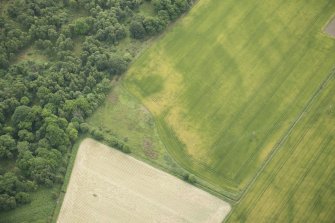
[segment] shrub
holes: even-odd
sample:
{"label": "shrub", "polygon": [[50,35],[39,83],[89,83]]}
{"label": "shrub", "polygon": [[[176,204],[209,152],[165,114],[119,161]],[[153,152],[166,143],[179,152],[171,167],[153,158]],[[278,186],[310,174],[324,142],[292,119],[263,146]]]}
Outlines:
{"label": "shrub", "polygon": [[22,192],[20,192],[15,195],[15,199],[18,204],[23,204],[30,203],[31,201],[30,195],[28,193]]}
{"label": "shrub", "polygon": [[100,141],[104,139],[104,135],[100,130],[96,129],[91,129],[91,134],[93,138],[99,141]]}
{"label": "shrub", "polygon": [[83,133],[88,133],[90,130],[90,126],[86,123],[81,123],[80,126],[80,131]]}
{"label": "shrub", "polygon": [[196,177],[192,174],[190,174],[186,173],[184,177],[185,178],[183,179],[191,184],[195,184],[196,182]]}
{"label": "shrub", "polygon": [[131,34],[133,38],[138,39],[143,39],[145,37],[146,33],[146,32],[145,28],[144,28],[142,23],[140,21],[136,21],[136,20],[131,22],[130,27],[129,29]]}

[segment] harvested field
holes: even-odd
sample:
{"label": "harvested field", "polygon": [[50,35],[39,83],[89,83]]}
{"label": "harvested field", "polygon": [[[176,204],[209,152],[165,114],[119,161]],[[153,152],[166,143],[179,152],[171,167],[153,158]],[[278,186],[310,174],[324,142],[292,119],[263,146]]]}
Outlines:
{"label": "harvested field", "polygon": [[159,222],[221,222],[230,210],[229,204],[193,186],[118,151],[110,148],[95,141],[90,139],[86,139],[82,143],[79,149],[61,211],[59,215],[58,222],[62,223],[71,222]]}
{"label": "harvested field", "polygon": [[335,16],[328,24],[325,29],[325,32],[329,35],[333,37],[335,37]]}

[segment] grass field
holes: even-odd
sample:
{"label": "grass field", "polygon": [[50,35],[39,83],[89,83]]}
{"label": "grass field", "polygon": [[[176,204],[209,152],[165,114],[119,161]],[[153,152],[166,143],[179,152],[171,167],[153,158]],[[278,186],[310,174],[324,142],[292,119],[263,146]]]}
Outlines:
{"label": "grass field", "polygon": [[52,192],[54,191],[58,193],[61,186],[58,185],[53,188],[40,188],[35,192],[31,194],[32,202],[29,204],[21,206],[13,210],[2,212],[0,214],[0,223],[14,223],[18,222],[23,223],[46,223],[51,221],[52,216],[54,209],[56,205],[56,200],[52,196]]}
{"label": "grass field", "polygon": [[69,222],[73,223],[80,222],[146,222],[199,222],[220,223],[230,210],[230,205],[216,197],[205,192],[183,181],[120,152],[95,141],[90,139],[85,139],[80,145],[73,170],[61,210],[59,215],[58,222],[63,223]]}
{"label": "grass field", "polygon": [[[185,175],[190,173],[179,165],[175,161],[171,156],[159,136],[157,126],[152,115],[141,103],[138,99],[129,93],[123,85],[123,82],[112,83],[112,89],[104,103],[94,113],[91,117],[87,119],[87,123],[92,126],[103,131],[106,136],[111,136],[123,141],[131,148],[131,156],[148,163],[155,167],[163,170],[184,180]],[[230,202],[230,194],[218,187],[216,187],[202,179],[198,178],[196,185],[197,186]]]}
{"label": "grass field", "polygon": [[178,165],[171,159],[160,139],[156,128],[154,119],[144,106],[130,94],[126,90],[121,84],[113,84],[113,88],[111,92],[107,97],[105,103],[98,108],[95,112],[87,121],[90,125],[101,129],[105,132],[127,143],[131,147],[132,155],[133,155],[152,164],[157,165],[163,168],[178,174],[182,171],[178,169]]}
{"label": "grass field", "polygon": [[290,1],[286,0],[268,1],[245,0],[239,1],[204,0],[198,2],[188,15],[175,24],[173,28],[137,59],[125,77],[125,85],[130,92],[138,97],[155,117],[160,136],[170,152],[177,162],[203,179],[230,192],[232,197],[237,200],[247,186],[269,157],[273,149],[300,115],[306,103],[317,90],[321,82],[325,80],[334,64],[335,53],[334,49],[335,41],[324,34],[322,30],[335,11],[335,4],[330,0]]}
{"label": "grass field", "polygon": [[332,80],[323,89],[321,94],[316,98],[312,106],[308,108],[290,136],[287,140],[279,149],[276,155],[265,170],[261,174],[256,182],[236,206],[227,222],[325,222],[335,222],[335,161],[334,163],[335,152],[334,148],[335,142],[334,131],[335,133],[335,99],[334,95],[335,89],[335,74]]}

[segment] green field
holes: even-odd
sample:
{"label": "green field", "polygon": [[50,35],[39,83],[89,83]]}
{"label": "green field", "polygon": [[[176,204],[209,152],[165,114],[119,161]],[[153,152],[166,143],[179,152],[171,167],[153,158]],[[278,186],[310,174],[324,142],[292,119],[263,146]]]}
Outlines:
{"label": "green field", "polygon": [[29,204],[18,207],[16,209],[0,213],[0,223],[14,223],[18,222],[23,223],[45,223],[50,222],[52,218],[53,212],[56,206],[56,200],[52,196],[52,191],[58,193],[61,186],[57,185],[53,189],[49,188],[40,188],[35,192],[31,194],[32,202]]}
{"label": "green field", "polygon": [[[114,137],[124,142],[129,146],[131,151],[130,155],[155,167],[163,170],[184,180],[185,176],[191,173],[176,163],[159,136],[157,127],[154,118],[148,110],[143,106],[139,100],[128,92],[121,81],[113,83],[111,91],[104,103],[94,113],[91,117],[87,119],[87,123],[91,126],[102,131],[106,137]],[[206,181],[198,178],[196,185],[197,186],[225,200],[231,201],[226,191],[214,186]]]}
{"label": "green field", "polygon": [[335,133],[335,96],[334,98],[335,87],[334,74],[333,78],[328,85],[324,88],[319,96],[315,98],[313,105],[309,108],[306,111],[292,133],[284,144],[279,149],[276,155],[251,188],[236,206],[227,222],[335,222],[335,161],[334,163],[335,152],[334,148],[335,142],[334,131]]}
{"label": "green field", "polygon": [[104,104],[98,108],[96,112],[87,120],[87,123],[104,131],[107,135],[111,135],[127,143],[130,147],[133,155],[152,164],[161,166],[171,170],[179,168],[176,165],[167,153],[158,135],[154,120],[151,115],[142,104],[128,92],[126,90],[121,84],[114,84],[111,92],[108,96]]}
{"label": "green field", "polygon": [[279,141],[286,135],[293,124],[303,111],[306,104],[329,74],[335,62],[335,41],[324,34],[322,30],[335,11],[335,4],[330,0],[290,1],[286,0],[268,1],[245,0],[239,1],[204,0],[197,3],[186,17],[182,19],[165,35],[156,42],[137,59],[125,77],[125,85],[130,92],[138,97],[155,117],[160,136],[169,151],[179,164],[203,179],[229,192],[231,197],[237,200],[256,174],[262,167]]}

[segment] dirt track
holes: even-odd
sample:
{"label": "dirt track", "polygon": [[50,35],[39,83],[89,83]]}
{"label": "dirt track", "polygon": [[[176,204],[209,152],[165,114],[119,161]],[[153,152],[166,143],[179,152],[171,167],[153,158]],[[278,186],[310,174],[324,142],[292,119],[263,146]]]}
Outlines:
{"label": "dirt track", "polygon": [[80,146],[71,177],[61,210],[58,219],[58,223],[93,222],[137,222],[172,222],[176,223],[181,222],[202,222],[212,223],[221,222],[230,210],[230,205],[210,194],[182,181],[177,178],[133,158],[118,151],[101,144],[91,139],[85,139]]}

